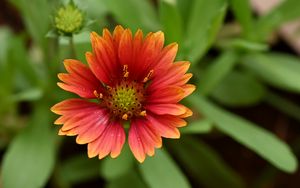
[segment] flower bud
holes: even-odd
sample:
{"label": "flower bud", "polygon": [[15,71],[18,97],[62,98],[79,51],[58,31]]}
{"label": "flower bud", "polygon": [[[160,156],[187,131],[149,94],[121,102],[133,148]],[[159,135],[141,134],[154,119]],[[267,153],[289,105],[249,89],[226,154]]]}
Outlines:
{"label": "flower bud", "polygon": [[59,8],[54,18],[54,25],[59,34],[66,35],[71,35],[80,31],[84,24],[84,17],[83,12],[74,5],[71,0],[71,2],[66,5]]}

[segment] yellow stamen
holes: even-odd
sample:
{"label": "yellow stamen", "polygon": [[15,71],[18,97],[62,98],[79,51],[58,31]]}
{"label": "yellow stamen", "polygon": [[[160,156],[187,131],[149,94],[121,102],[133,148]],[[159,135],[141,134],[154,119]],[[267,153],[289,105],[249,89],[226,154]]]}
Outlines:
{"label": "yellow stamen", "polygon": [[125,113],[122,117],[123,120],[127,120],[128,119],[128,115]]}
{"label": "yellow stamen", "polygon": [[140,112],[140,116],[146,116],[147,115],[145,110]]}
{"label": "yellow stamen", "polygon": [[151,70],[150,70],[146,77],[145,77],[143,81],[144,83],[148,81],[152,75],[154,71],[153,69]]}
{"label": "yellow stamen", "polygon": [[112,87],[108,86],[105,87],[109,90],[107,91],[111,91],[112,89]]}
{"label": "yellow stamen", "polygon": [[123,65],[123,75],[126,79],[129,75],[128,68],[128,65]]}
{"label": "yellow stamen", "polygon": [[93,93],[98,99],[102,99],[103,98],[103,94],[102,93],[98,93],[95,89]]}
{"label": "yellow stamen", "polygon": [[125,72],[127,73],[124,73],[124,77],[127,78],[129,76],[129,72]]}

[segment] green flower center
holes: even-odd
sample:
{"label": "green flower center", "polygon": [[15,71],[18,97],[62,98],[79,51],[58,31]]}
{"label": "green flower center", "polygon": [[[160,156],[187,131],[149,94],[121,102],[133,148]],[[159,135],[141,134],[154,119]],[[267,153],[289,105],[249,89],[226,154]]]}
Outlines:
{"label": "green flower center", "polygon": [[142,102],[144,98],[143,87],[143,85],[132,82],[122,81],[121,83],[112,88],[108,87],[108,96],[104,98],[105,103],[106,101],[107,106],[111,111],[114,115],[125,120],[132,117],[133,116],[139,116],[143,114],[142,107]]}
{"label": "green flower center", "polygon": [[54,20],[55,24],[55,26],[58,30],[59,31],[64,33],[69,34],[73,33],[81,29],[81,28],[83,24],[83,15],[81,11],[76,7],[73,5],[70,4],[63,7],[62,7],[58,10]]}

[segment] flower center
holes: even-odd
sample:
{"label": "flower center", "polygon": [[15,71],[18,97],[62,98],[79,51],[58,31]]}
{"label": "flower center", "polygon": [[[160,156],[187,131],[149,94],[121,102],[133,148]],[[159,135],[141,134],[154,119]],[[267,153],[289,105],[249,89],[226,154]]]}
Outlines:
{"label": "flower center", "polygon": [[143,91],[144,91],[143,85],[139,84],[135,82],[122,81],[121,83],[116,85],[112,88],[108,86],[107,92],[108,90],[108,95],[105,97],[103,99],[108,107],[114,115],[125,120],[132,117],[133,116],[138,116],[142,114],[143,114],[142,105],[142,103],[144,99],[144,95]]}
{"label": "flower center", "polygon": [[130,81],[128,80],[129,74],[127,65],[124,65],[123,70],[123,79],[117,84],[112,87],[110,86],[106,86],[106,92],[102,93],[98,93],[95,89],[94,94],[99,100],[103,100],[104,104],[110,111],[113,116],[120,119],[127,120],[135,116],[146,116],[146,111],[143,107],[142,103],[143,103],[145,99],[144,94],[144,88],[145,84],[149,81],[153,73],[153,70],[150,70],[146,77],[144,78],[142,82]]}

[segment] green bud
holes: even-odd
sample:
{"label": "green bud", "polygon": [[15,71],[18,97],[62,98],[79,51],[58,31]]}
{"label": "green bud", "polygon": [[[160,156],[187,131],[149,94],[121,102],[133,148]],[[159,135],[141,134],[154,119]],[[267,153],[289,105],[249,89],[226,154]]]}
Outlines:
{"label": "green bud", "polygon": [[78,32],[83,27],[84,23],[84,17],[83,12],[76,7],[73,3],[70,3],[58,9],[54,19],[54,23],[55,27],[59,33],[67,35],[71,35],[74,33]]}

